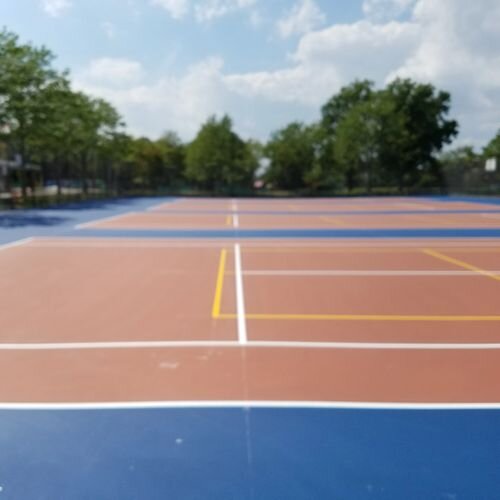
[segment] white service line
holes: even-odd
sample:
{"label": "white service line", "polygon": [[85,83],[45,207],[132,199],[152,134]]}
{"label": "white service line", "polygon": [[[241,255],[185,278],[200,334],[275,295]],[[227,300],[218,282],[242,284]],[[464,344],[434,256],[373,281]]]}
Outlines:
{"label": "white service line", "polygon": [[[242,273],[246,276],[294,276],[329,277],[333,276],[342,277],[404,277],[408,276],[419,277],[451,276],[462,277],[485,277],[476,271],[445,271],[423,270],[330,270],[247,270]],[[500,275],[500,271],[486,271],[492,275]]]}
{"label": "white service line", "polygon": [[433,343],[375,342],[322,342],[274,341],[252,341],[247,344],[248,347],[263,348],[307,349],[336,349],[340,350],[344,349],[351,350],[500,350],[500,343]]}
{"label": "white service line", "polygon": [[244,297],[243,278],[242,274],[241,253],[240,244],[235,244],[234,249],[235,271],[236,296],[237,308],[238,341],[242,345],[246,345],[248,341],[246,326],[246,318]]}
{"label": "white service line", "polygon": [[108,342],[65,342],[53,343],[49,342],[45,343],[0,343],[0,351],[23,351],[80,350],[98,350],[102,349],[106,350],[121,349],[148,349],[163,348],[167,349],[190,348],[217,348],[240,347],[239,343],[235,341],[110,341]]}
{"label": "white service line", "polygon": [[250,341],[240,335],[239,329],[239,341],[126,341],[92,342],[30,343],[0,343],[0,351],[47,351],[70,350],[112,350],[135,349],[184,349],[188,348],[225,349],[231,349],[245,347],[259,349],[271,348],[276,349],[320,349],[343,350],[500,350],[500,343],[420,343],[398,342],[332,342],[310,341]]}
{"label": "white service line", "polygon": [[106,222],[118,219],[126,216],[133,215],[137,214],[137,212],[131,211],[132,212],[128,212],[119,214],[112,216],[94,220],[74,226],[74,229],[82,229],[99,224],[99,223]]}
{"label": "white service line", "polygon": [[235,228],[239,228],[239,216],[238,214],[234,214],[232,215],[233,223],[233,227]]}
{"label": "white service line", "polygon": [[21,239],[16,241],[5,244],[0,245],[0,251],[6,250],[17,247],[23,246],[28,244],[34,241],[36,239],[33,237],[29,237],[27,238]]}
{"label": "white service line", "polygon": [[449,411],[472,410],[500,410],[500,403],[496,402],[470,403],[460,403],[392,402],[332,401],[310,401],[242,400],[206,400],[204,401],[140,401],[118,402],[78,402],[56,403],[32,403],[24,402],[11,403],[5,402],[0,404],[0,411],[71,411],[120,410],[169,409],[259,409],[300,409],[323,410],[350,409],[361,410],[399,410],[431,411],[442,410]]}

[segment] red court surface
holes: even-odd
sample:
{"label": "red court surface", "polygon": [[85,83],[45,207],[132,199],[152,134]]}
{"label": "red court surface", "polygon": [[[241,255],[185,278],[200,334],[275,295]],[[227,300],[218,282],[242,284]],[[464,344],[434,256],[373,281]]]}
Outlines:
{"label": "red court surface", "polygon": [[38,238],[0,252],[2,331],[0,341],[0,400],[6,402],[208,401],[213,400],[325,401],[443,403],[497,402],[500,397],[500,242],[493,240],[364,240],[272,241],[188,240],[85,238]]}
{"label": "red court surface", "polygon": [[424,212],[420,214],[407,214],[339,215],[309,215],[305,213],[285,215],[275,215],[271,213],[234,215],[230,214],[172,213],[166,212],[132,213],[122,215],[111,219],[85,224],[85,228],[112,229],[152,229],[161,230],[184,229],[226,229],[230,228],[251,229],[402,229],[425,228],[500,228],[500,213],[435,214],[431,212]]}
{"label": "red court surface", "polygon": [[310,212],[361,211],[359,212],[414,211],[431,212],[437,210],[462,210],[473,211],[498,210],[498,205],[493,204],[456,201],[445,201],[425,199],[396,198],[336,199],[302,199],[298,198],[269,200],[261,199],[180,199],[167,203],[160,203],[148,209],[153,212],[186,211],[242,211],[271,212],[275,211]]}

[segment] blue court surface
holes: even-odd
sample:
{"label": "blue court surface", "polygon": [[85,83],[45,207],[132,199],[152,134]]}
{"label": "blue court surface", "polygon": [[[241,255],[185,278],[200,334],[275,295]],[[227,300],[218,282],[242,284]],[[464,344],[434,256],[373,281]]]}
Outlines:
{"label": "blue court surface", "polygon": [[[483,382],[499,390],[487,400],[413,400],[411,395],[398,401],[315,400],[311,401],[266,400],[168,401],[91,401],[49,401],[42,395],[29,401],[0,399],[0,500],[167,499],[272,500],[355,499],[500,499],[500,381],[492,379]],[[144,212],[160,204],[176,204],[177,200],[140,198],[70,205],[55,209],[0,212],[0,249],[10,251],[29,239],[80,239],[89,241],[117,239],[136,240],[230,240],[238,241],[296,239],[302,244],[317,239],[324,242],[342,240],[452,240],[459,237],[464,245],[487,238],[490,245],[500,244],[500,226],[485,228],[404,228],[314,229],[308,228],[251,230],[235,226],[224,229],[98,229],[84,225],[131,212]],[[457,197],[406,198],[413,202],[434,202],[444,204],[434,215],[470,213],[467,208],[445,209],[446,203],[461,203],[484,206],[484,214],[500,214],[500,199]],[[66,349],[62,343],[33,347],[0,339],[1,355],[14,356],[33,348],[43,352]],[[436,385],[453,388],[454,382],[443,367],[443,378],[436,380]],[[500,353],[500,345],[491,341],[486,347]],[[468,363],[462,368],[473,373],[479,366]],[[280,206],[272,214],[292,215]],[[478,269],[496,279],[498,271]],[[385,215],[419,212],[395,210]],[[452,349],[466,350],[463,344],[454,343]],[[467,272],[474,273],[479,267],[470,265]],[[19,365],[25,358],[7,360]],[[208,213],[226,212],[216,207]],[[62,373],[53,373],[54,378],[66,376]],[[332,329],[343,327],[336,322]]]}
{"label": "blue court surface", "polygon": [[90,411],[13,411],[0,414],[0,466],[2,498],[37,500],[106,498],[135,499],[275,499],[280,498],[303,499],[387,498],[430,499],[499,499],[500,470],[497,463],[500,456],[499,415],[498,411],[415,411],[295,409],[200,409],[173,409]]}

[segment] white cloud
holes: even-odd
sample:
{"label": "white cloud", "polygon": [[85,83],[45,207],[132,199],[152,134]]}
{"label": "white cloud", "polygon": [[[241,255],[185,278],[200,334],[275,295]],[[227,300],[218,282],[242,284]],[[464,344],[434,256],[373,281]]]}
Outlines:
{"label": "white cloud", "polygon": [[59,17],[72,6],[72,2],[69,0],[41,0],[41,4],[42,8],[49,16],[54,17]]}
{"label": "white cloud", "polygon": [[206,23],[229,14],[238,10],[249,8],[255,4],[258,0],[200,0],[196,1],[190,0],[151,0],[151,4],[164,8],[170,15],[174,19],[178,20],[184,18],[189,12],[193,12],[197,22],[202,23]]}
{"label": "white cloud", "polygon": [[406,12],[415,4],[416,0],[364,0],[362,7],[364,14],[369,18],[376,21],[383,21],[397,18]]}
{"label": "white cloud", "polygon": [[[482,145],[495,134],[500,122],[500,4],[497,0],[439,0],[418,0],[406,20],[395,20],[384,22],[365,19],[349,24],[335,25],[303,35],[287,63],[277,70],[240,73],[227,72],[220,58],[208,59],[190,67],[179,77],[170,76],[148,81],[139,64],[117,64],[115,60],[96,61],[78,75],[80,87],[110,100],[122,111],[134,132],[157,136],[166,128],[178,129],[184,139],[190,139],[209,114],[227,112],[231,114],[240,133],[264,138],[274,129],[296,119],[309,120],[317,118],[320,106],[342,86],[357,78],[369,78],[381,86],[397,76],[410,77],[452,91],[453,105],[451,115],[459,119],[462,129],[459,141]],[[126,83],[117,88],[115,81]]]}
{"label": "white cloud", "polygon": [[326,18],[321,10],[313,0],[301,0],[295,4],[289,12],[281,19],[277,23],[278,32],[282,38],[287,38],[293,35],[299,35],[307,33],[324,24]]}
{"label": "white cloud", "polygon": [[194,7],[195,12],[195,16],[198,22],[209,22],[213,20],[224,16],[235,11],[253,6],[256,2],[256,0],[201,0],[196,3]]}
{"label": "white cloud", "polygon": [[93,85],[107,85],[114,87],[126,86],[140,81],[144,73],[141,63],[131,60],[119,58],[100,58],[91,61],[87,68],[77,73],[77,79],[85,81]]}
{"label": "white cloud", "polygon": [[174,19],[180,19],[184,17],[188,12],[190,8],[190,0],[151,0],[151,4],[164,8],[170,15]]}
{"label": "white cloud", "polygon": [[114,24],[108,21],[101,23],[101,26],[106,36],[109,40],[113,40],[116,36],[116,29]]}

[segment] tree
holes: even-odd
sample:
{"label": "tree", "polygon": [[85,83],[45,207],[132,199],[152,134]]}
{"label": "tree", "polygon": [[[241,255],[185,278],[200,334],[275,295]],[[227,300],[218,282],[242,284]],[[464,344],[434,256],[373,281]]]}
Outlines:
{"label": "tree", "polygon": [[471,146],[462,146],[446,152],[442,154],[439,158],[447,188],[453,192],[462,192],[479,187],[482,183],[483,171],[483,162],[481,156],[476,154]]}
{"label": "tree", "polygon": [[203,188],[213,190],[223,189],[232,191],[243,188],[249,189],[253,187],[254,175],[258,165],[250,147],[232,130],[232,120],[226,115],[219,120],[213,115],[201,128],[195,140],[187,147],[186,160],[186,177]]}
{"label": "tree", "polygon": [[331,134],[335,134],[337,128],[345,116],[349,113],[351,109],[360,104],[368,101],[372,98],[374,91],[374,83],[368,80],[357,80],[349,85],[344,87],[327,102],[321,109],[322,119],[322,124]]}
{"label": "tree", "polygon": [[186,153],[184,145],[177,134],[177,133],[170,131],[163,134],[163,135],[156,143],[160,149],[164,165],[163,180],[164,185],[171,186],[181,181],[184,177],[185,161],[185,157]]}
{"label": "tree", "polygon": [[496,135],[487,145],[484,149],[483,154],[485,158],[497,158],[497,160],[500,160],[500,130],[499,130]]}
{"label": "tree", "polygon": [[61,77],[52,67],[53,55],[46,47],[37,48],[29,44],[21,44],[16,34],[3,30],[0,34],[0,59],[2,66],[0,73],[0,128],[13,148],[20,154],[21,162],[20,178],[23,196],[26,197],[27,182],[25,168],[31,153],[29,146],[30,141],[34,141],[48,121],[52,120],[50,103],[43,98],[46,89],[57,84]]}
{"label": "tree", "polygon": [[266,181],[276,188],[289,189],[299,189],[304,187],[306,174],[313,169],[315,158],[314,135],[312,129],[299,122],[295,122],[290,124],[286,127],[273,133],[272,136],[265,149],[265,153],[271,162],[265,176]]}
{"label": "tree", "polygon": [[442,149],[445,144],[449,144],[458,132],[458,123],[454,120],[446,119],[450,109],[451,99],[449,92],[435,90],[434,85],[417,83],[407,79],[395,79],[383,92],[387,98],[393,102],[395,111],[405,116],[406,140],[396,156],[394,154],[388,167],[401,191],[405,187],[423,186],[427,182],[442,182],[442,177],[436,156]]}
{"label": "tree", "polygon": [[350,191],[359,183],[363,184],[369,194],[374,186],[390,180],[388,179],[386,166],[395,160],[405,146],[407,137],[405,116],[395,109],[394,103],[381,93],[374,93],[370,99],[354,106],[341,121],[336,129],[335,158],[337,163],[345,176],[347,186]]}

